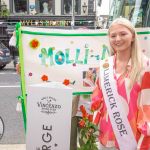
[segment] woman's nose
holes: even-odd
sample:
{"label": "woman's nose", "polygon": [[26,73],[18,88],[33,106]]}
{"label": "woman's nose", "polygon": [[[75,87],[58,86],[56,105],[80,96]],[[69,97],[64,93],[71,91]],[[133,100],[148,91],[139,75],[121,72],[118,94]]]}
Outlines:
{"label": "woman's nose", "polygon": [[116,37],[116,41],[120,41],[121,39],[121,38],[118,34]]}

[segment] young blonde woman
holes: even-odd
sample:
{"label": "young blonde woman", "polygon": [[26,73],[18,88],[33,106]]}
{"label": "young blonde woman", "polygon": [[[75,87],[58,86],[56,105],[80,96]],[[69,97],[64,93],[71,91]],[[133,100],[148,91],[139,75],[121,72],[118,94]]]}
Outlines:
{"label": "young blonde woman", "polygon": [[105,149],[136,150],[150,150],[150,65],[150,60],[141,54],[141,50],[138,45],[137,35],[135,30],[130,21],[124,18],[118,18],[113,21],[109,28],[108,32],[109,40],[111,48],[112,56],[105,60],[101,61],[100,65],[100,69],[99,78],[96,83],[96,86],[93,92],[92,99],[92,103],[100,103],[100,107],[96,115],[99,120],[100,130],[99,139],[101,147],[101,150]]}

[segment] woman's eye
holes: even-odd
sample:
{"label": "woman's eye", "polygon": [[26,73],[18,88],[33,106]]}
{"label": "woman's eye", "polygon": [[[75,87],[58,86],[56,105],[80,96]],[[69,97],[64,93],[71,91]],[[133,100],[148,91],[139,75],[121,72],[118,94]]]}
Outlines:
{"label": "woman's eye", "polygon": [[127,34],[125,33],[121,33],[121,36],[125,36]]}
{"label": "woman's eye", "polygon": [[113,35],[112,34],[111,38],[115,38],[117,36]]}

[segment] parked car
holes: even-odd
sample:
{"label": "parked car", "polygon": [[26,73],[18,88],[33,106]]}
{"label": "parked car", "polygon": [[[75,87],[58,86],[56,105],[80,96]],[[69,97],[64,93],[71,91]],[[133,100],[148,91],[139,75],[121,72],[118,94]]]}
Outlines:
{"label": "parked car", "polygon": [[0,69],[2,69],[8,64],[11,62],[11,58],[10,51],[1,41],[0,43]]}

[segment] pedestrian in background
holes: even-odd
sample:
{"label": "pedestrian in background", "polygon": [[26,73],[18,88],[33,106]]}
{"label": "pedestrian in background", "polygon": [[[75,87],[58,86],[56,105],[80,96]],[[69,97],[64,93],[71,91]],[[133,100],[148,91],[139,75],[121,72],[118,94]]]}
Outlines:
{"label": "pedestrian in background", "polygon": [[146,150],[150,149],[150,85],[150,63],[149,59],[142,54],[138,44],[137,35],[135,29],[129,20],[122,18],[118,18],[113,21],[109,28],[108,33],[109,40],[111,48],[112,56],[100,62],[99,78],[96,83],[96,86],[93,92],[92,97],[92,104],[100,102],[100,107],[96,114],[99,119],[100,131],[99,137],[100,145],[100,150],[104,150],[108,149],[111,150],[115,149],[126,150],[134,150],[138,149]]}

